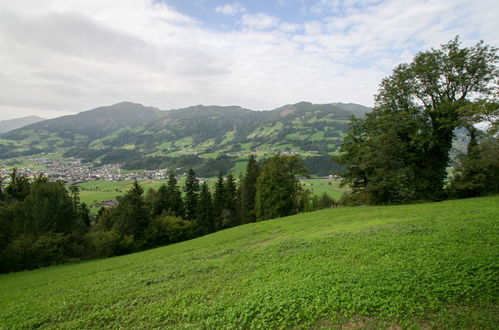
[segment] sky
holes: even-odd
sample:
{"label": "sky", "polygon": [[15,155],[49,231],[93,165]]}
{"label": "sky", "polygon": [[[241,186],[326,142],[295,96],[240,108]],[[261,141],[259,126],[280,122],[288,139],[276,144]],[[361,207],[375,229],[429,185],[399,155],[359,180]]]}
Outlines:
{"label": "sky", "polygon": [[390,74],[397,64],[411,61],[417,52],[439,47],[458,34],[464,46],[470,46],[482,39],[489,45],[499,47],[499,2],[493,0],[251,0],[0,0],[0,120],[34,115],[51,118],[125,101],[130,101],[167,110],[195,105],[236,105],[255,110],[269,110],[283,105],[306,101],[317,103],[345,102],[371,106],[381,80]]}

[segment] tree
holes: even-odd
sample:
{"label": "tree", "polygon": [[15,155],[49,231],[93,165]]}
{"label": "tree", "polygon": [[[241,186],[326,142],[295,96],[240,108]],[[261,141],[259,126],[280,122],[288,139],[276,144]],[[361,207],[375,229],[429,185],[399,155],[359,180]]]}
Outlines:
{"label": "tree", "polygon": [[251,155],[248,162],[246,169],[246,173],[241,182],[241,217],[243,223],[252,222],[256,220],[255,204],[256,194],[256,184],[260,173],[260,169],[254,155]]}
{"label": "tree", "polygon": [[288,156],[278,154],[267,160],[264,165],[256,184],[257,191],[256,196],[256,215],[258,220],[270,219],[294,214],[298,212],[298,200],[300,196],[301,185],[297,176],[300,175],[307,176],[308,172],[297,156]]}
{"label": "tree", "polygon": [[188,220],[195,220],[197,217],[197,209],[199,189],[199,182],[195,175],[195,173],[191,168],[187,175],[185,185],[185,196],[184,200],[185,210],[185,218]]}
{"label": "tree", "polygon": [[73,201],[64,187],[62,183],[56,182],[39,182],[31,185],[30,192],[26,197],[23,206],[23,233],[28,233],[37,236],[47,232],[62,233],[70,233],[75,229],[77,222],[77,210],[74,209]]}
{"label": "tree", "polygon": [[473,120],[477,120],[488,106],[474,107],[474,115],[470,117],[469,106],[481,102],[487,104],[497,102],[496,90],[498,74],[496,48],[487,46],[480,42],[472,47],[460,48],[460,43],[457,37],[440,48],[418,53],[410,64],[402,64],[395,68],[393,74],[382,81],[373,111],[360,120],[354,120],[340,150],[343,154],[335,159],[349,171],[344,176],[344,184],[348,184],[356,195],[366,195],[368,200],[374,203],[398,203],[415,199],[428,199],[437,200],[444,197],[444,183],[446,178],[450,152],[455,129],[460,126],[467,126],[473,135]]}
{"label": "tree", "polygon": [[112,229],[123,235],[132,235],[136,238],[141,238],[149,223],[149,211],[146,206],[143,196],[144,191],[141,185],[135,180],[130,189],[127,191],[125,195],[118,199],[118,204],[112,218],[113,220]]}
{"label": "tree", "polygon": [[213,205],[211,193],[206,182],[202,184],[199,199],[197,215],[197,220],[196,222],[200,232],[204,234],[211,233],[215,231],[215,223],[213,213]]}
{"label": "tree", "polygon": [[222,228],[222,215],[225,205],[225,189],[223,173],[220,170],[215,185],[215,189],[213,199],[213,205],[215,220],[215,224],[217,230]]}
{"label": "tree", "polygon": [[168,208],[164,209],[169,213],[175,216],[183,218],[184,214],[184,205],[180,188],[177,184],[178,183],[174,172],[170,171],[168,180],[167,187],[165,194],[168,196],[167,200],[168,200],[167,204]]}
{"label": "tree", "polygon": [[225,180],[224,187],[224,199],[222,215],[222,226],[226,228],[235,226],[239,224],[237,214],[237,187],[233,176],[230,172]]}
{"label": "tree", "polygon": [[17,168],[14,168],[11,173],[10,178],[10,184],[6,187],[5,191],[9,196],[18,200],[23,201],[29,193],[30,187],[30,182],[28,177],[24,175],[17,175]]}
{"label": "tree", "polygon": [[490,137],[480,142],[468,149],[468,154],[460,157],[456,166],[454,175],[451,179],[448,189],[452,197],[457,197],[462,198],[479,196],[494,193],[499,193],[499,139]]}

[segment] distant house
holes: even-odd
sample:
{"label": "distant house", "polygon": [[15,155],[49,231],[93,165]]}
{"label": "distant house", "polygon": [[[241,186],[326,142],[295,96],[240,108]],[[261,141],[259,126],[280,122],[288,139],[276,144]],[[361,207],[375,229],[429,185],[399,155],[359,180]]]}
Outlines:
{"label": "distant house", "polygon": [[107,200],[99,203],[94,204],[93,207],[97,208],[98,207],[112,207],[117,205],[119,203],[115,200]]}

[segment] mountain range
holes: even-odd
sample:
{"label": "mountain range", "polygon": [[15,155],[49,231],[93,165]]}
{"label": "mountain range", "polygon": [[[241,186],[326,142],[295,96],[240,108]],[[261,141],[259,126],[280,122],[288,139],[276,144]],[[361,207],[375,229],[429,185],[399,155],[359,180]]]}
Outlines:
{"label": "mountain range", "polygon": [[25,117],[0,121],[0,134],[3,133],[17,129],[25,126],[45,120],[46,119],[36,116],[28,116],[30,117]]}
{"label": "mountain range", "polygon": [[[304,102],[287,105],[270,111],[255,111],[235,106],[207,106],[199,105],[181,109],[165,111],[131,102],[123,102],[114,105],[101,107],[76,114],[38,122],[0,135],[0,158],[10,158],[56,152],[97,164],[122,163],[127,169],[151,169],[167,167],[181,169],[192,167],[205,175],[232,168],[252,154],[264,157],[279,152],[301,155],[315,174],[330,171],[334,165],[329,162],[330,156],[336,153],[352,116],[362,117],[371,109],[360,105],[339,103],[319,104]],[[318,165],[327,157],[328,165]],[[324,168],[317,172],[316,167]]]}

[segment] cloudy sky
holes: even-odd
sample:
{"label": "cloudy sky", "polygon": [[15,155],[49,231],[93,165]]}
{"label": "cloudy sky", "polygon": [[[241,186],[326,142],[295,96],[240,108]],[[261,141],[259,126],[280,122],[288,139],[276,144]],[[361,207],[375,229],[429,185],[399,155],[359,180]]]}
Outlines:
{"label": "cloudy sky", "polygon": [[0,120],[38,114],[47,118],[82,111],[127,100],[166,109],[179,108],[196,104],[239,105],[253,109],[269,109],[304,100],[316,103],[351,102],[371,106],[379,83],[398,63],[410,61],[416,52],[439,46],[459,34],[464,45],[471,45],[482,39],[490,45],[499,46],[499,3],[495,0],[242,0],[236,2],[221,0],[0,0]]}

